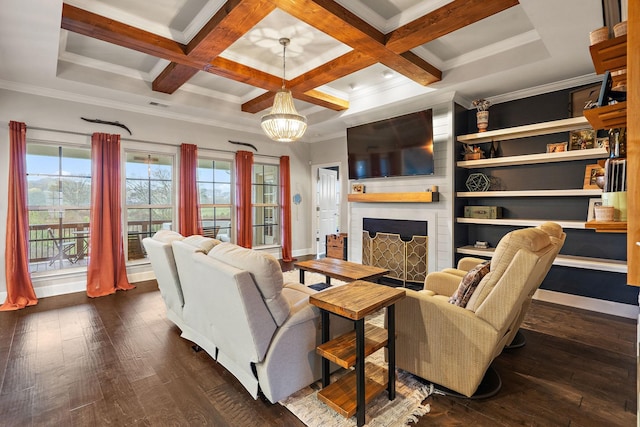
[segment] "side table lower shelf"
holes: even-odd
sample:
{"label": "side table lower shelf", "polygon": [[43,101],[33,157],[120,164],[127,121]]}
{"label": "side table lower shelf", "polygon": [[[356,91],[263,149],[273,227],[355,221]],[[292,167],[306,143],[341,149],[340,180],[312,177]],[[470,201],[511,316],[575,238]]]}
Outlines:
{"label": "side table lower shelf", "polygon": [[[318,398],[346,417],[356,416],[356,425],[360,427],[365,424],[365,407],[367,402],[386,389],[390,400],[395,400],[395,303],[406,296],[406,290],[394,288],[365,281],[357,280],[354,282],[310,295],[309,303],[320,308],[322,327],[322,344],[317,347],[317,351],[322,357],[322,390],[318,392]],[[329,312],[354,321],[355,330],[330,340],[329,327]],[[366,356],[386,346],[388,353],[388,369],[376,366],[365,361]],[[387,307],[387,329],[365,324],[365,317]],[[330,383],[329,370],[330,360],[345,368],[353,366],[353,370],[334,383]]]}
{"label": "side table lower shelf", "polygon": [[[347,374],[318,392],[317,397],[337,412],[347,418],[351,417],[356,413],[357,405],[356,370],[350,370]],[[366,373],[365,382],[365,404],[367,404],[387,388],[388,382],[388,370],[382,367],[369,362],[365,362],[365,369]]]}

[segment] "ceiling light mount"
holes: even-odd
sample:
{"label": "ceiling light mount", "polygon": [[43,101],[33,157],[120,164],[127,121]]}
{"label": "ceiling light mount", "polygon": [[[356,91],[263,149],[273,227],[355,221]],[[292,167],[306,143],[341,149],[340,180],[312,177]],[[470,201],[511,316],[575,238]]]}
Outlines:
{"label": "ceiling light mount", "polygon": [[276,93],[273,106],[269,114],[263,116],[261,120],[261,126],[266,135],[273,140],[280,142],[290,142],[295,141],[302,137],[306,131],[307,125],[306,118],[298,113],[293,103],[293,99],[290,91],[286,89],[286,48],[290,43],[290,38],[280,38],[279,42],[283,47],[283,67],[282,88]]}

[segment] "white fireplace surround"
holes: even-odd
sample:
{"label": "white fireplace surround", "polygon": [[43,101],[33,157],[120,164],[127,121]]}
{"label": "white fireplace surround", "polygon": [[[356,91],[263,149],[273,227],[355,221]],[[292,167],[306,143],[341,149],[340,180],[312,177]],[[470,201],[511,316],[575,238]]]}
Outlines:
{"label": "white fireplace surround", "polygon": [[[393,204],[393,208],[389,203],[368,203],[364,204],[353,204],[350,211],[350,236],[362,236],[363,230],[363,218],[383,219],[414,220],[427,221],[428,241],[428,272],[438,271],[437,258],[437,234],[437,213],[427,208],[417,208],[417,204]],[[353,262],[362,263],[362,239],[354,237],[348,240],[348,259]]]}

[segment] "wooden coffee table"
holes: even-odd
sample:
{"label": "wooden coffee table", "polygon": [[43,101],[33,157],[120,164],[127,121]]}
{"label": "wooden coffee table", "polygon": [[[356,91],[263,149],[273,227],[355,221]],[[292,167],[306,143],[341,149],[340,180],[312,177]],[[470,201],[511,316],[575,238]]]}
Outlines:
{"label": "wooden coffee table", "polygon": [[[389,400],[395,400],[395,303],[406,296],[406,290],[358,280],[348,284],[313,294],[309,298],[309,303],[321,309],[322,331],[322,343],[316,350],[322,357],[322,389],[317,393],[318,398],[347,418],[356,414],[358,427],[365,424],[365,405],[386,388]],[[329,312],[355,321],[355,330],[329,341]],[[388,370],[372,364],[367,367],[365,376],[365,357],[382,348],[387,346]],[[365,317],[374,313],[387,306],[387,330],[370,324],[365,327]],[[330,384],[330,361],[344,368],[355,367],[353,371]]]}
{"label": "wooden coffee table", "polygon": [[342,260],[333,258],[324,258],[297,262],[294,264],[300,271],[300,283],[304,284],[304,272],[308,271],[322,274],[326,276],[326,283],[330,284],[331,278],[347,282],[351,282],[357,280],[365,280],[374,281],[388,273],[389,270],[372,266],[369,266]]}

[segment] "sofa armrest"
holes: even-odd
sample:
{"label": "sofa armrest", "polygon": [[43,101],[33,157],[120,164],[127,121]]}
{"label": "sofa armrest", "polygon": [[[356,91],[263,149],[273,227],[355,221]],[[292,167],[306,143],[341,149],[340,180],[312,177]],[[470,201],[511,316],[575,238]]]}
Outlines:
{"label": "sofa armrest", "polygon": [[428,274],[425,280],[424,290],[427,290],[439,295],[451,296],[457,289],[461,281],[462,276],[444,272],[434,272]]}
{"label": "sofa armrest", "polygon": [[308,295],[311,295],[317,292],[317,291],[297,282],[288,282],[283,285],[283,288],[291,289],[304,293]]}

